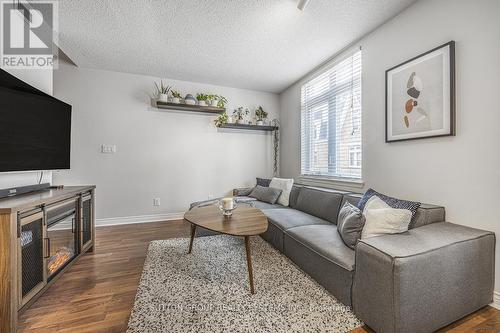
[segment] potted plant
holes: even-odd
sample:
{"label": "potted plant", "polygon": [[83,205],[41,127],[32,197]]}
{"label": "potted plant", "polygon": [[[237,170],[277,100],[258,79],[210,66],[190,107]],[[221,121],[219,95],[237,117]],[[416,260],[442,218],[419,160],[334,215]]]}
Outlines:
{"label": "potted plant", "polygon": [[218,101],[217,106],[217,107],[221,108],[225,108],[226,105],[228,101],[225,97],[220,95],[216,95]]}
{"label": "potted plant", "polygon": [[249,112],[248,108],[244,109],[242,108],[244,107],[239,107],[233,111],[233,115],[236,119],[236,123],[239,124],[244,124],[244,116],[249,114]]}
{"label": "potted plant", "polygon": [[158,101],[165,102],[165,103],[168,102],[168,94],[171,89],[171,87],[169,86],[165,86],[161,79],[160,87],[155,81],[156,92],[158,99]]}
{"label": "potted plant", "polygon": [[172,103],[174,103],[179,104],[181,99],[181,95],[178,91],[172,90],[171,89],[172,100],[171,98]]}
{"label": "potted plant", "polygon": [[207,104],[213,107],[217,107],[218,103],[218,95],[209,94],[208,96],[207,94],[207,101],[206,99]]}
{"label": "potted plant", "polygon": [[222,125],[227,123],[228,121],[228,116],[226,112],[225,112],[221,114],[217,117],[218,118],[214,120],[215,126],[220,127]]}
{"label": "potted plant", "polygon": [[263,110],[262,106],[259,106],[255,111],[256,119],[257,117],[256,125],[262,126],[263,124],[264,126],[264,119],[266,119],[268,115],[268,113]]}
{"label": "potted plant", "polygon": [[194,96],[190,94],[187,94],[184,99],[185,104],[190,105],[196,105],[196,100]]}
{"label": "potted plant", "polygon": [[196,98],[198,101],[198,105],[201,106],[205,106],[207,105],[206,100],[207,102],[208,95],[202,93],[198,93],[196,97]]}

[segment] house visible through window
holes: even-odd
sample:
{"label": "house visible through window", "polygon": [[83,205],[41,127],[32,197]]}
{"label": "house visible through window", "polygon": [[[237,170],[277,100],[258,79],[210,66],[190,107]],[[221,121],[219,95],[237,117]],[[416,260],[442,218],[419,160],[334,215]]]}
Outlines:
{"label": "house visible through window", "polygon": [[301,89],[301,174],[307,176],[323,176],[341,178],[360,179],[362,162],[361,127],[361,52],[360,50],[304,84]]}
{"label": "house visible through window", "polygon": [[361,146],[357,145],[355,146],[353,146],[349,147],[349,167],[352,168],[361,168]]}

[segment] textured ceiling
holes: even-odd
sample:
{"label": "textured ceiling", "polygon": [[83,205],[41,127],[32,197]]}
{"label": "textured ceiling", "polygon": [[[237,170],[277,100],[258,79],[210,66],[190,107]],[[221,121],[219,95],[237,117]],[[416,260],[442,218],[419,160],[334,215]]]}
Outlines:
{"label": "textured ceiling", "polygon": [[305,74],[343,48],[409,6],[414,0],[311,0],[303,13],[296,8],[298,0],[72,0],[59,0],[59,45],[78,66],[149,75],[153,76],[274,92],[280,92]]}

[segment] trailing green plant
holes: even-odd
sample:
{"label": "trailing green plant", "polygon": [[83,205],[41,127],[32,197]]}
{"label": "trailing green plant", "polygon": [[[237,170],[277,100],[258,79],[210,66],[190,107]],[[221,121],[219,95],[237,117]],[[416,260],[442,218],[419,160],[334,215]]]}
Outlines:
{"label": "trailing green plant", "polygon": [[157,95],[164,94],[168,94],[170,92],[171,88],[170,86],[167,86],[163,84],[162,79],[160,85],[159,85],[155,82],[154,82],[156,89],[156,91]]}
{"label": "trailing green plant", "polygon": [[236,109],[234,109],[233,114],[238,120],[242,120],[244,116],[249,114],[249,109],[247,108],[243,109],[243,107],[239,107]]}
{"label": "trailing green plant", "polygon": [[177,98],[182,98],[180,93],[178,91],[172,90],[171,89],[171,93],[172,97]]}
{"label": "trailing green plant", "polygon": [[225,108],[225,107],[228,102],[228,100],[223,96],[219,95],[215,95],[217,98],[218,102],[217,107],[221,108]]}
{"label": "trailing green plant", "polygon": [[268,115],[268,113],[263,110],[262,106],[260,106],[255,110],[255,114],[258,120],[261,121],[264,119],[266,119]]}
{"label": "trailing green plant", "polygon": [[275,119],[271,121],[271,125],[275,127],[273,134],[273,170],[274,176],[278,176],[279,162],[280,137],[279,130],[279,120]]}
{"label": "trailing green plant", "polygon": [[228,121],[228,116],[226,112],[225,112],[221,114],[217,117],[218,118],[214,120],[215,126],[220,127],[222,125],[227,123]]}
{"label": "trailing green plant", "polygon": [[208,95],[203,93],[199,93],[196,95],[196,99],[199,101],[207,101]]}

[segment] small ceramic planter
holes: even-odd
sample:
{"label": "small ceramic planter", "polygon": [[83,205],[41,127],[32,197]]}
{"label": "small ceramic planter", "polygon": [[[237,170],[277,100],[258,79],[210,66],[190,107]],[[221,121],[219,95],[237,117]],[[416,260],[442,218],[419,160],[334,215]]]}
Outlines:
{"label": "small ceramic planter", "polygon": [[196,99],[192,96],[194,95],[188,94],[187,94],[185,98],[185,104],[190,105],[196,105]]}
{"label": "small ceramic planter", "polygon": [[264,125],[264,121],[262,120],[257,120],[256,123],[256,125],[261,126],[263,126]]}
{"label": "small ceramic planter", "polygon": [[244,119],[237,119],[236,122],[236,124],[245,124],[245,123]]}
{"label": "small ceramic planter", "polygon": [[171,102],[177,104],[181,103],[180,102],[180,99],[177,97],[172,97],[172,98]]}
{"label": "small ceramic planter", "polygon": [[168,102],[168,95],[166,94],[159,94],[158,99],[158,101],[163,102]]}
{"label": "small ceramic planter", "polygon": [[218,101],[216,100],[212,100],[210,104],[210,106],[215,107],[217,107],[218,103]]}
{"label": "small ceramic planter", "polygon": [[198,105],[201,106],[206,106],[206,102],[202,100],[200,101],[198,101]]}

